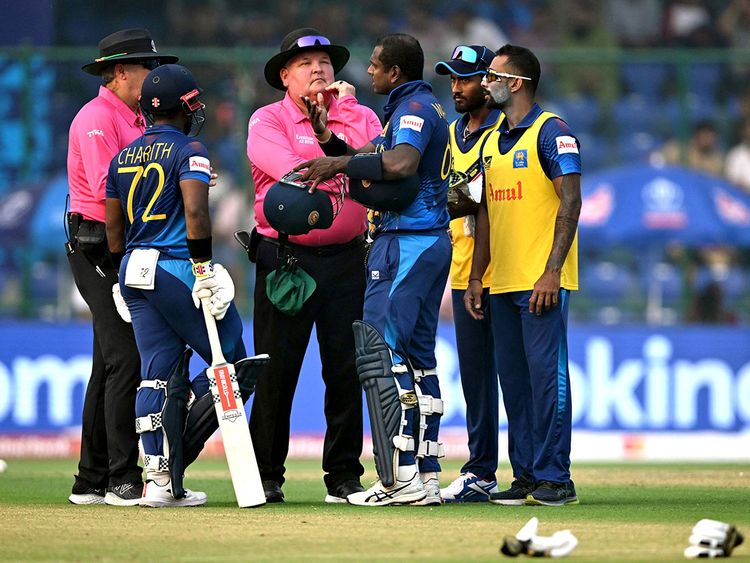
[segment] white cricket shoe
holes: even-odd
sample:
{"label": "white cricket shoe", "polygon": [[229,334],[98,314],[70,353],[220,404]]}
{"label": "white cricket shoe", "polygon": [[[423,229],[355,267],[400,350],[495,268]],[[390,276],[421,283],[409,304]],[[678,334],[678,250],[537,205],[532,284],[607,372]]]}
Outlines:
{"label": "white cricket shoe", "polygon": [[448,487],[441,489],[441,495],[443,502],[450,503],[481,502],[486,502],[490,500],[490,495],[499,491],[496,480],[487,481],[480,478],[471,472],[467,472],[462,474],[451,483]]}
{"label": "white cricket shoe", "polygon": [[362,506],[383,506],[399,504],[407,504],[424,499],[426,495],[426,491],[418,472],[416,465],[398,467],[395,486],[385,487],[379,479],[369,490],[351,494],[346,498],[350,504]]}
{"label": "white cricket shoe", "polygon": [[412,504],[419,506],[439,505],[442,503],[441,496],[441,491],[437,472],[424,472],[419,474],[422,481],[426,492],[425,498]]}
{"label": "white cricket shoe", "polygon": [[171,489],[171,482],[161,485],[152,480],[147,480],[143,489],[143,496],[140,502],[140,506],[156,508],[169,507],[191,507],[204,505],[207,500],[207,495],[203,492],[193,491],[185,489],[186,495],[182,498],[176,499],[172,496]]}

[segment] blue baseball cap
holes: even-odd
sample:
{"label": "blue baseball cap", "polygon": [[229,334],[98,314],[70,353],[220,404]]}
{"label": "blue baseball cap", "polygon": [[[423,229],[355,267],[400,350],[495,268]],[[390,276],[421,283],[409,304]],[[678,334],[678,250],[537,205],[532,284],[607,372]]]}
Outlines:
{"label": "blue baseball cap", "polygon": [[459,45],[454,50],[450,60],[438,62],[435,66],[435,73],[442,75],[447,75],[452,74],[463,77],[466,77],[485,74],[495,55],[491,49],[480,45],[470,45],[472,46]]}

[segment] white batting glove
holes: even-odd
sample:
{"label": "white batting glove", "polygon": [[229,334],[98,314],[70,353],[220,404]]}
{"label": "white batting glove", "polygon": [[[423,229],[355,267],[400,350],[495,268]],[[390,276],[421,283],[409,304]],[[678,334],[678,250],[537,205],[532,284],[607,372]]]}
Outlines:
{"label": "white batting glove", "polygon": [[118,313],[123,320],[128,323],[132,323],[131,315],[124,299],[121,294],[120,286],[118,282],[112,286],[112,291],[113,299]]}
{"label": "white batting glove", "polygon": [[208,296],[212,296],[217,290],[218,284],[215,278],[214,267],[210,260],[203,262],[193,262],[192,269],[195,279],[192,291],[192,296],[195,307],[200,309],[201,303],[201,297]]}
{"label": "white batting glove", "polygon": [[577,538],[568,530],[559,531],[550,536],[538,536],[537,531],[539,522],[537,518],[533,516],[515,536],[505,536],[500,552],[507,556],[514,557],[521,555],[526,555],[532,557],[544,557],[559,558],[567,556],[574,550],[578,543]]}
{"label": "white batting glove", "polygon": [[734,548],[743,543],[744,537],[733,525],[710,519],[701,519],[693,528],[688,541],[691,545],[684,552],[685,558],[713,558],[730,556]]}
{"label": "white batting glove", "polygon": [[217,284],[216,291],[211,295],[209,311],[218,320],[223,319],[227,311],[235,296],[235,288],[231,277],[228,271],[220,264],[214,264],[214,278]]}
{"label": "white batting glove", "polygon": [[212,264],[211,261],[193,264],[193,272],[196,277],[193,288],[192,297],[197,309],[201,304],[201,298],[209,297],[208,310],[217,320],[223,319],[235,295],[234,284],[227,270],[220,264]]}

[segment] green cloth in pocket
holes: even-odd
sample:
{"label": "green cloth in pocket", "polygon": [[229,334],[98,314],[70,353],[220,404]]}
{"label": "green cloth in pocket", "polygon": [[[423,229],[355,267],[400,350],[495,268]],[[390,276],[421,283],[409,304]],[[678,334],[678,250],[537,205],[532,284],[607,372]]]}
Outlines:
{"label": "green cloth in pocket", "polygon": [[266,278],[266,294],[271,303],[282,312],[291,316],[298,314],[305,303],[316,289],[316,281],[306,272],[295,264],[286,264],[271,272]]}

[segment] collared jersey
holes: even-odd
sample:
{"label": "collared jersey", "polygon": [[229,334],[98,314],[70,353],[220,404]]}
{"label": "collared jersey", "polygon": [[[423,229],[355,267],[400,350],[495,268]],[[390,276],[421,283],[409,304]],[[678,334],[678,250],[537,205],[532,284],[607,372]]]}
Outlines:
{"label": "collared jersey", "polygon": [[108,168],[111,160],[116,153],[143,133],[145,124],[141,115],[136,113],[115,94],[104,86],[100,86],[98,96],[87,103],[77,114],[70,126],[67,165],[71,212],[80,213],[86,219],[105,222],[105,186]]}
{"label": "collared jersey", "polygon": [[[465,141],[462,133],[468,121],[468,113],[455,121],[449,127],[453,165],[453,169],[467,174],[469,185],[478,183],[481,188],[483,178],[479,154],[483,143],[490,133],[496,129],[502,120],[502,113],[496,110],[491,112],[480,128],[467,137]],[[453,247],[450,274],[451,289],[467,290],[474,249],[473,216],[451,219],[450,226]],[[490,281],[490,265],[483,277],[483,287],[489,287]]]}
{"label": "collared jersey", "polygon": [[189,259],[184,204],[180,187],[180,180],[193,179],[205,182],[207,190],[210,179],[210,164],[206,148],[200,141],[188,137],[176,128],[166,125],[158,125],[148,128],[144,134],[122,150],[112,159],[107,180],[106,197],[120,200],[126,223],[126,250],[137,248],[158,248],[163,255],[184,259]]}
{"label": "collared jersey", "polygon": [[[487,203],[490,225],[490,257],[493,265],[490,288],[491,294],[531,290],[544,271],[552,246],[556,217],[560,202],[551,179],[566,174],[581,173],[579,145],[566,123],[552,113],[544,112],[535,104],[533,109],[515,129],[508,131],[506,120],[487,137],[481,152],[485,185],[484,197]],[[561,288],[578,290],[577,253],[577,233],[561,271]]]}
{"label": "collared jersey", "polygon": [[451,161],[448,125],[444,110],[432,93],[431,85],[423,81],[412,81],[399,86],[390,93],[388,101],[384,108],[386,124],[381,134],[371,140],[379,153],[403,144],[408,144],[419,150],[421,157],[417,172],[420,184],[415,200],[402,213],[371,211],[369,215],[371,233],[402,231],[426,231],[448,227],[449,215],[447,209],[447,192],[449,181]]}
{"label": "collared jersey", "polygon": [[[325,156],[316,139],[308,116],[296,105],[287,92],[283,100],[260,108],[251,116],[248,126],[247,154],[250,161],[255,189],[254,209],[258,232],[262,235],[277,238],[278,234],[269,224],[263,212],[263,203],[269,187],[302,162]],[[355,148],[363,146],[381,130],[381,125],[375,113],[369,108],[359,104],[353,96],[347,95],[340,98],[332,98],[328,110],[328,126],[332,132]],[[290,242],[307,246],[319,246],[345,243],[366,231],[366,211],[361,205],[348,198],[329,229],[313,229],[308,234],[289,237]],[[326,190],[325,184],[320,184],[319,189]]]}

